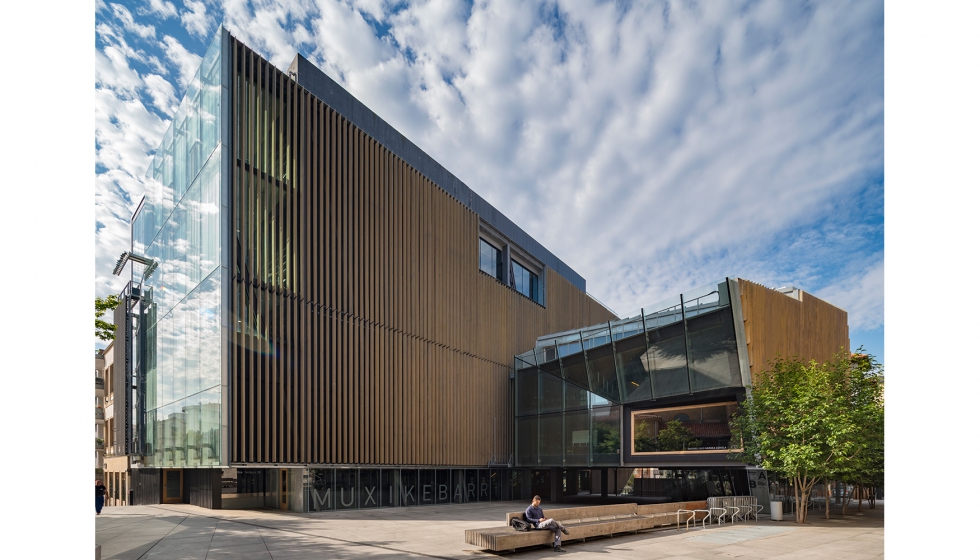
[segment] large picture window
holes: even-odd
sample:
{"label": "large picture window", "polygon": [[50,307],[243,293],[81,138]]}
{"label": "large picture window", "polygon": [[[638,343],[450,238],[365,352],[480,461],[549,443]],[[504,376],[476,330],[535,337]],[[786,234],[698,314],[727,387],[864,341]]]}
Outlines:
{"label": "large picture window", "polygon": [[515,261],[512,260],[514,276],[514,286],[517,291],[534,301],[538,301],[538,276],[530,271],[526,268]]}
{"label": "large picture window", "polygon": [[726,453],[741,447],[741,441],[733,441],[729,422],[737,407],[735,401],[708,405],[668,408],[636,411],[632,413],[633,455],[641,455],[659,453]]}
{"label": "large picture window", "polygon": [[500,250],[480,237],[480,269],[498,280],[502,280],[502,255]]}

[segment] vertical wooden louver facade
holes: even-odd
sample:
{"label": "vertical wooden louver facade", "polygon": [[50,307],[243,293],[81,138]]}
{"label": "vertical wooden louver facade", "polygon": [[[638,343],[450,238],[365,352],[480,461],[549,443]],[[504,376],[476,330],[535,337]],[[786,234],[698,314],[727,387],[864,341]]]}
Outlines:
{"label": "vertical wooden louver facade", "polygon": [[509,377],[514,355],[533,347],[536,336],[616,319],[611,313],[552,269],[546,270],[546,307],[534,302],[479,270],[479,216],[254,52],[232,38],[230,101],[231,138],[232,310],[235,323],[229,367],[230,463],[338,465],[486,465],[491,458],[506,461],[513,449],[513,415]]}
{"label": "vertical wooden louver facade", "polygon": [[751,374],[765,370],[770,362],[778,357],[787,358],[797,357],[822,363],[832,359],[837,352],[850,349],[847,312],[800,290],[798,299],[744,279],[738,279]]}

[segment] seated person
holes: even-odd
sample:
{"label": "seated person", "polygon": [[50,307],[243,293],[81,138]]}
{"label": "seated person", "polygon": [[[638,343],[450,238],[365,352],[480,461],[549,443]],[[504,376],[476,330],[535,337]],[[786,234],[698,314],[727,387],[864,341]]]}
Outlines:
{"label": "seated person", "polygon": [[553,531],[554,535],[554,542],[553,549],[557,552],[565,552],[561,547],[561,533],[568,535],[569,533],[559,521],[550,518],[546,518],[540,506],[541,500],[540,496],[535,495],[530,506],[525,510],[525,519],[537,529],[545,529]]}

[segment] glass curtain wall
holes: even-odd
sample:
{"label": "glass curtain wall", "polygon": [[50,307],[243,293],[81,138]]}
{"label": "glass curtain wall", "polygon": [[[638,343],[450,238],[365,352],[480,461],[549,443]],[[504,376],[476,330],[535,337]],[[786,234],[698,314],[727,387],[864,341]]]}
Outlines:
{"label": "glass curtain wall", "polygon": [[515,396],[517,464],[521,466],[582,466],[618,464],[620,455],[621,404],[642,402],[664,397],[697,393],[715,389],[742,386],[727,280],[702,287],[632,314],[626,319],[562,334],[539,341],[535,349],[515,357]]}
{"label": "glass curtain wall", "polygon": [[221,464],[220,449],[221,402],[220,296],[222,281],[220,269],[220,184],[223,154],[220,145],[221,115],[221,33],[219,29],[209,47],[145,176],[146,194],[132,224],[132,251],[156,261],[156,269],[145,279],[139,277],[145,270],[137,273],[136,283],[142,280],[143,297],[142,362],[146,376],[146,466],[159,467],[208,466]]}

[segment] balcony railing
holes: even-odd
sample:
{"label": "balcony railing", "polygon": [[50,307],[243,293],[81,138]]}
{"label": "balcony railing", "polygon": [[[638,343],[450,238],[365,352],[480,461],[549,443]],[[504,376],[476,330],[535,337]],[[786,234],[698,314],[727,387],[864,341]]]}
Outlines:
{"label": "balcony railing", "polygon": [[105,418],[104,409],[101,407],[96,407],[95,412],[95,416],[97,420],[104,420]]}
{"label": "balcony railing", "polygon": [[96,377],[95,380],[95,388],[98,390],[104,390],[104,379],[100,377]]}
{"label": "balcony railing", "polygon": [[104,450],[105,448],[104,440],[101,438],[96,438],[95,441],[95,446],[97,450]]}

